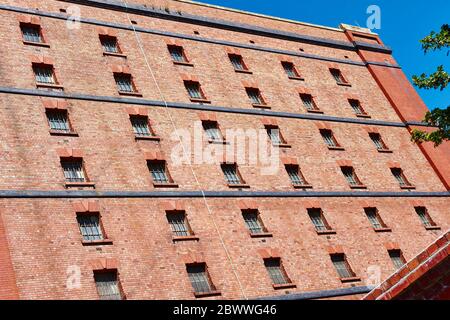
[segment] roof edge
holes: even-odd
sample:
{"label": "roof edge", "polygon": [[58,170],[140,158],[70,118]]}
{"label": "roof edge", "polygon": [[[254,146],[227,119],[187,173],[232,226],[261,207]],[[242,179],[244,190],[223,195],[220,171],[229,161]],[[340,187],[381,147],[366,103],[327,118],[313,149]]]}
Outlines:
{"label": "roof edge", "polygon": [[173,0],[173,1],[185,3],[212,8],[227,11],[244,14],[250,15],[258,17],[290,23],[323,29],[339,32],[345,32],[340,28],[330,27],[316,24],[303,22],[295,20],[284,18],[263,14],[242,10],[227,7],[216,5],[195,1],[189,0]]}

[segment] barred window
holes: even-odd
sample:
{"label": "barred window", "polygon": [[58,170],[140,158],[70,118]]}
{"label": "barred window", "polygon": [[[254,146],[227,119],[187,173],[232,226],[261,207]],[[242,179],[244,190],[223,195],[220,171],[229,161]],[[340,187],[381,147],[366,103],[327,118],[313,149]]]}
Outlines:
{"label": "barred window", "polygon": [[398,182],[400,186],[410,186],[410,184],[403,173],[403,170],[400,168],[391,168],[391,171],[394,176]]}
{"label": "barred window", "polygon": [[355,275],[350,266],[346,258],[345,254],[341,253],[343,254],[332,254],[331,257],[332,262],[340,278],[344,278],[342,279],[354,277]]}
{"label": "barred window", "polygon": [[154,183],[168,183],[170,182],[168,174],[166,165],[166,161],[162,160],[157,160],[153,161],[148,161],[148,166],[151,173],[152,177]]}
{"label": "barred window", "polygon": [[242,71],[248,70],[243,60],[242,56],[234,54],[229,54],[229,58],[235,70]]}
{"label": "barred window", "polygon": [[111,271],[107,272],[95,272],[94,277],[97,289],[98,294],[101,300],[121,300],[124,298],[120,289],[120,285],[118,280],[117,271]]}
{"label": "barred window", "polygon": [[362,107],[360,102],[359,100],[351,99],[349,100],[350,106],[351,106],[353,110],[356,115],[362,115],[366,114]]}
{"label": "barred window", "polygon": [[338,84],[345,83],[346,83],[346,81],[342,74],[342,73],[339,69],[335,69],[334,68],[330,69],[330,72],[333,77]]}
{"label": "barred window", "polygon": [[281,134],[280,130],[278,126],[266,126],[266,130],[269,137],[272,143],[272,144],[277,145],[283,144],[285,143],[284,139]]}
{"label": "barred window", "polygon": [[100,217],[98,213],[93,214],[81,214],[77,215],[77,219],[82,236],[84,241],[88,241],[103,240],[104,238],[100,223]]}
{"label": "barred window", "polygon": [[251,100],[252,104],[260,105],[264,105],[265,103],[265,102],[262,97],[260,90],[256,88],[246,88],[246,91],[250,100]]}
{"label": "barred window", "polygon": [[222,164],[221,167],[226,179],[227,183],[232,184],[242,184],[242,181],[240,177],[238,172],[237,165],[235,164]]}
{"label": "barred window", "polygon": [[330,228],[324,217],[321,209],[319,208],[310,208],[308,209],[307,210],[308,214],[317,232],[318,231],[323,231],[330,230]]}
{"label": "barred window", "polygon": [[138,136],[142,137],[147,136],[154,136],[154,134],[149,125],[149,120],[147,116],[136,116],[134,115],[129,117],[132,124],[133,130],[135,135]]}
{"label": "barred window", "polygon": [[169,223],[171,227],[173,235],[177,237],[189,236],[193,234],[192,233],[186,217],[186,215],[184,211],[178,211],[176,212],[168,212],[166,216]]}
{"label": "barred window", "polygon": [[302,174],[298,165],[286,165],[285,167],[288,174],[290,178],[293,185],[297,185],[297,186],[301,185],[305,185],[307,184]]}
{"label": "barred window", "polygon": [[135,92],[135,89],[133,84],[132,77],[130,74],[119,73],[115,73],[114,76],[118,90],[121,92]]}
{"label": "barred window", "polygon": [[320,133],[323,139],[328,147],[338,147],[338,145],[337,141],[334,136],[332,131],[330,130],[320,130]]}
{"label": "barred window", "polygon": [[300,96],[304,106],[308,111],[318,110],[318,108],[315,103],[313,99],[312,95],[308,94],[301,94]]}
{"label": "barred window", "polygon": [[242,213],[244,220],[245,223],[247,227],[251,234],[260,234],[266,232],[266,230],[261,220],[258,210],[243,210]]}
{"label": "barred window", "polygon": [[35,78],[37,83],[51,84],[55,84],[56,82],[54,74],[53,66],[52,65],[38,64],[33,64],[33,70],[35,74]]}
{"label": "barred window", "polygon": [[341,170],[343,174],[347,180],[350,185],[359,185],[361,184],[357,176],[353,167],[341,167]]}
{"label": "barred window", "polygon": [[406,262],[400,249],[396,249],[392,250],[388,250],[388,252],[392,262],[397,269],[400,269]]}
{"label": "barred window", "polygon": [[203,120],[202,125],[208,138],[209,139],[215,141],[222,141],[223,139],[222,135],[218,126],[218,123],[215,121],[204,121]]}
{"label": "barred window", "polygon": [[41,32],[41,28],[39,25],[27,24],[21,24],[21,28],[24,41],[38,43],[44,43]]}
{"label": "barred window", "polygon": [[109,53],[120,53],[120,51],[117,38],[116,37],[108,36],[100,36],[100,41],[102,45],[104,52]]}
{"label": "barred window", "polygon": [[429,227],[436,226],[436,225],[429,214],[427,209],[424,207],[415,207],[415,210],[421,221],[425,227]]}
{"label": "barred window", "polygon": [[271,258],[269,259],[264,259],[264,264],[269,275],[274,285],[280,285],[287,284],[291,283],[291,282],[286,273],[282,265],[281,260],[280,258]]}
{"label": "barred window", "polygon": [[376,146],[377,150],[383,150],[387,149],[387,148],[383,140],[382,139],[380,134],[376,133],[370,133],[369,135],[375,146]]}
{"label": "barred window", "polygon": [[68,114],[67,110],[50,109],[46,109],[46,114],[51,131],[52,130],[64,133],[68,133],[71,132],[70,123],[69,124]]}
{"label": "barred window", "polygon": [[86,182],[85,172],[84,171],[83,164],[83,160],[81,159],[62,159],[61,162],[62,167],[64,172],[65,180],[68,182]]}
{"label": "barred window", "polygon": [[187,91],[191,99],[205,99],[199,83],[198,82],[190,81],[185,81],[184,83]]}
{"label": "barred window", "polygon": [[209,293],[215,290],[215,289],[211,281],[208,273],[206,268],[206,264],[202,263],[204,264],[186,265],[188,275],[195,293],[198,294]]}
{"label": "barred window", "polygon": [[299,78],[300,76],[295,67],[293,63],[289,62],[282,62],[282,64],[283,68],[288,76],[288,77],[293,78]]}
{"label": "barred window", "polygon": [[374,229],[380,229],[385,227],[385,225],[380,216],[377,209],[375,208],[364,208],[366,215],[371,224]]}
{"label": "barred window", "polygon": [[183,47],[180,46],[170,45],[169,44],[168,49],[173,61],[177,62],[186,63],[188,62],[185,55]]}

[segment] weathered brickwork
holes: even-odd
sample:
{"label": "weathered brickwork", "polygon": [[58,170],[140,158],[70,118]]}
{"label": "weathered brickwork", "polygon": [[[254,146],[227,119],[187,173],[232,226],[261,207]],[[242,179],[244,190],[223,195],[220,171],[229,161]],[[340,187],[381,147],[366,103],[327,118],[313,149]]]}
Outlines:
{"label": "weathered brickwork", "polygon": [[[419,146],[411,142],[408,121],[419,121],[424,105],[410,84],[396,76],[404,74],[378,38],[371,34],[379,50],[361,49],[353,43],[356,31],[334,29],[272,19],[180,1],[137,1],[132,2],[201,16],[342,42],[353,49],[339,48],[160,18],[91,6],[88,1],[79,5],[82,20],[78,27],[68,26],[62,11],[72,5],[69,1],[6,0],[0,7],[1,64],[0,69],[0,271],[0,298],[41,299],[99,299],[92,272],[101,269],[117,269],[121,285],[127,299],[195,299],[185,264],[205,262],[212,281],[220,294],[203,299],[231,299],[263,297],[375,285],[389,277],[395,270],[386,248],[393,244],[401,249],[406,260],[412,259],[450,227],[448,172],[448,143],[437,151],[427,145]],[[214,118],[232,147],[229,130],[264,130],[267,123],[277,124],[287,145],[279,148],[278,171],[265,175],[263,164],[239,163],[239,171],[249,188],[239,190],[228,187],[220,166],[223,158],[219,157],[210,163],[177,164],[174,150],[180,150],[179,129],[192,135],[199,130],[204,139],[202,147],[228,147],[208,143],[201,128],[201,119]],[[112,243],[83,244],[75,208],[88,204],[98,208],[105,234]],[[60,159],[72,154],[82,157],[86,176],[93,185],[67,189]],[[197,239],[175,242],[166,215],[167,206],[182,207]],[[63,92],[37,89],[32,66],[34,60],[51,64]],[[66,109],[74,135],[50,135],[46,112],[49,106]],[[264,258],[280,258],[287,275],[295,286],[275,290],[264,266]],[[146,162],[157,157],[166,160],[175,187],[154,186]],[[31,18],[41,26],[47,46],[24,44],[19,23]],[[153,130],[160,139],[137,140],[129,116],[136,113],[148,115]],[[268,233],[266,237],[251,237],[242,217],[241,209],[257,209]],[[340,279],[330,258],[330,253],[344,253],[355,275],[351,283]],[[117,91],[114,74],[118,70],[130,72],[138,94],[125,96]],[[285,161],[297,163],[311,188],[295,189],[284,167]],[[307,208],[320,208],[333,232],[318,235],[308,215]],[[123,55],[104,55],[98,35],[106,32],[116,36]],[[200,105],[191,101],[182,80],[197,79],[208,102]],[[339,167],[343,163],[352,165],[365,190],[351,189]],[[376,207],[388,230],[376,233],[363,210],[368,207]],[[191,65],[174,64],[167,48],[168,42],[182,46]],[[259,88],[269,109],[253,108],[245,89],[249,85]],[[228,52],[239,52],[250,72],[236,72],[228,58]],[[342,149],[328,149],[320,133],[321,128],[331,129]],[[298,93],[310,93],[322,114],[307,112]],[[413,188],[402,189],[390,171],[399,166]],[[289,79],[280,61],[292,62],[304,80]],[[425,207],[434,224],[431,228],[425,228],[413,207]],[[378,132],[390,152],[379,152],[369,136],[369,132]],[[348,99],[358,99],[369,117],[356,117]],[[350,85],[338,85],[330,73],[330,68],[339,68]],[[104,26],[109,23],[131,27],[130,20],[137,22],[138,33],[114,25]],[[189,195],[190,191],[223,192],[203,199],[200,193]],[[358,293],[329,299],[360,299],[364,294]],[[193,157],[198,149],[193,141],[185,151]],[[291,51],[296,54],[274,53],[271,49]],[[180,34],[155,34],[149,29]],[[374,281],[373,270],[380,270],[379,278]],[[412,96],[417,105],[407,101]],[[26,14],[22,10],[37,10]]]}

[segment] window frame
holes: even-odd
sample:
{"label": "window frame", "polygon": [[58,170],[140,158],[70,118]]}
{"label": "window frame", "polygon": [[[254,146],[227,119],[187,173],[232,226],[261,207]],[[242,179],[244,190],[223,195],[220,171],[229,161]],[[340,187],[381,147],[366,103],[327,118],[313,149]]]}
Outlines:
{"label": "window frame", "polygon": [[361,100],[352,98],[347,100],[352,109],[355,116],[358,117],[366,118],[370,118],[370,116],[366,111],[362,105]]}
{"label": "window frame", "polygon": [[[190,101],[195,102],[210,103],[210,102],[207,98],[203,89],[199,81],[185,80],[183,82],[186,90],[188,94]],[[199,92],[198,93],[198,97],[196,96],[192,96],[190,91],[194,89],[194,87],[189,87],[193,85],[195,86],[195,91]]]}
{"label": "window frame", "polygon": [[[104,34],[100,34],[99,36],[99,40],[102,47],[103,55],[117,56],[122,57],[127,57],[124,53],[120,44],[117,36],[106,35]],[[105,45],[105,41],[109,41],[110,40],[114,41],[116,51],[110,51],[104,49],[109,47]]]}
{"label": "window frame", "polygon": [[[54,65],[50,64],[42,63],[32,63],[32,67],[36,84],[39,88],[40,86],[45,87],[56,87],[60,86],[59,83],[58,78],[55,71]],[[39,74],[38,76],[39,70],[42,74],[44,70],[47,74],[50,70],[52,82],[44,82],[38,81]]]}
{"label": "window frame", "polygon": [[[288,77],[289,79],[298,80],[304,80],[304,79],[298,71],[294,63],[293,62],[285,61],[281,61],[281,65],[282,65],[284,71]],[[292,75],[289,73],[292,72]],[[288,70],[289,67],[289,72]]]}
{"label": "window frame", "polygon": [[[123,288],[120,280],[119,273],[117,269],[107,269],[109,270],[94,271],[94,281],[99,299],[100,300],[126,300],[126,296],[123,290]],[[95,277],[104,274],[114,274],[117,290],[117,296],[121,296],[120,297],[119,299],[103,299],[104,295],[101,294],[100,289],[98,285],[98,282]]]}
{"label": "window frame", "polygon": [[390,169],[392,174],[396,180],[399,185],[401,189],[415,189],[415,187],[406,177],[402,168],[398,167],[391,167]]}
{"label": "window frame", "polygon": [[[284,164],[285,168],[287,175],[288,175],[292,185],[295,188],[312,188],[312,186],[306,179],[303,174],[299,165],[297,164]],[[288,169],[292,169],[299,178],[300,179],[298,179],[300,183],[295,183]]]}
{"label": "window frame", "polygon": [[[155,140],[159,142],[160,138],[155,132],[150,119],[148,115],[142,115],[130,114],[129,117],[135,139],[138,140]],[[136,129],[135,124],[135,120],[141,121],[138,119],[142,119],[142,123],[145,123],[147,127],[148,131],[148,135],[144,134],[139,134]]]}
{"label": "window frame", "polygon": [[[250,236],[250,237],[254,238],[267,237],[271,237],[272,235],[268,230],[263,221],[261,217],[261,212],[257,209],[242,209],[241,211],[241,215],[245,226]],[[250,223],[247,222],[251,220],[245,217],[249,215],[253,215],[256,219],[255,219],[257,226],[260,231],[258,232],[252,230],[256,229],[252,227]]]}
{"label": "window frame", "polygon": [[[248,97],[253,107],[266,108],[270,108],[267,104],[267,103],[260,89],[259,88],[249,87],[245,87],[245,90]],[[253,97],[257,97],[258,101],[254,100],[253,101]],[[253,96],[252,98],[252,94],[254,94]]]}
{"label": "window frame", "polygon": [[[210,120],[202,120],[202,127],[207,138],[209,143],[224,143],[226,140],[222,132],[219,124],[218,121]],[[210,130],[212,130],[217,133],[217,140],[214,136],[214,134],[212,135],[209,134]]]}
{"label": "window frame", "polygon": [[[422,224],[425,228],[427,230],[437,230],[441,229],[436,223],[429,213],[428,209],[424,206],[415,206],[414,209]],[[426,221],[422,218],[422,214],[427,221]],[[423,210],[423,213],[418,211]]]}
{"label": "window frame", "polygon": [[[39,24],[32,23],[26,22],[20,22],[20,24],[19,24],[22,36],[22,40],[24,44],[31,45],[33,45],[45,47],[49,47],[49,45],[46,40],[46,38],[44,34],[42,26]],[[37,32],[39,36],[39,41],[34,41],[30,39],[26,39],[27,35],[26,37],[24,30],[26,28],[36,29]]]}
{"label": "window frame", "polygon": [[[266,271],[274,289],[279,289],[292,288],[297,287],[292,281],[288,275],[284,266],[282,259],[279,257],[271,257],[269,258],[264,258],[263,261]],[[271,271],[275,269],[276,270],[275,274]],[[275,265],[269,265],[273,263]]]}
{"label": "window frame", "polygon": [[[90,183],[90,180],[87,174],[87,171],[85,167],[85,162],[83,158],[79,157],[61,157],[60,160],[61,166],[63,173],[66,185],[85,185]],[[68,178],[66,175],[66,171],[64,165],[65,164],[80,164],[80,171],[82,174],[82,178]],[[78,181],[71,181],[71,179],[78,179]]]}
{"label": "window frame", "polygon": [[[174,44],[168,44],[167,47],[172,62],[176,65],[194,66],[193,65],[190,61],[183,46],[178,45]],[[174,59],[175,53],[178,53],[173,50],[179,50],[179,55],[181,58],[181,60]]]}
{"label": "window frame", "polygon": [[[196,298],[212,296],[221,295],[220,291],[217,288],[212,280],[207,264],[203,262],[198,263],[186,263],[186,273],[187,271],[189,281],[193,289],[193,293]],[[201,272],[203,277],[202,282],[206,282],[209,291],[198,291],[196,286],[194,284],[193,277],[190,275],[193,273],[188,271],[192,268],[202,268]]]}
{"label": "window frame", "polygon": [[[336,234],[336,232],[331,226],[328,222],[321,208],[307,208],[307,213],[310,220],[315,230],[318,235],[329,234]],[[314,222],[317,221],[316,217],[313,217],[317,215],[317,213],[320,221],[320,225],[316,223]]]}
{"label": "window frame", "polygon": [[[154,187],[163,187],[167,186],[172,187],[178,187],[178,185],[174,183],[174,181],[171,175],[169,170],[167,161],[163,159],[156,159],[152,160],[147,160],[147,166],[150,172],[150,174],[152,181]],[[162,165],[164,168],[165,182],[161,181],[156,181],[154,178],[155,176],[151,167],[153,165]]]}
{"label": "window frame", "polygon": [[[271,141],[272,145],[278,147],[290,147],[283,135],[282,135],[280,127],[277,125],[266,125],[264,126],[270,141]],[[280,141],[274,141],[273,137],[275,137],[276,136],[272,134],[273,132],[273,130],[278,130],[278,140]]]}
{"label": "window frame", "polygon": [[[323,140],[325,143],[325,144],[329,150],[345,150],[345,148],[339,143],[334,134],[333,130],[329,129],[320,129],[319,131]],[[331,142],[332,144],[328,143]]]}
{"label": "window frame", "polygon": [[378,152],[392,152],[387,145],[382,137],[380,133],[376,132],[369,132],[369,137],[375,146]]}
{"label": "window frame", "polygon": [[[343,175],[346,180],[349,187],[353,189],[357,189],[360,188],[365,189],[366,187],[359,178],[354,167],[352,166],[341,166],[340,168]],[[345,171],[350,170],[351,170],[351,173],[352,179],[349,179],[345,172]],[[352,184],[352,180],[356,182]]]}
{"label": "window frame", "polygon": [[387,250],[392,263],[396,269],[397,270],[401,269],[406,263],[407,262],[403,255],[403,254],[402,250],[397,248],[398,249],[393,249]]}
{"label": "window frame", "polygon": [[[331,261],[334,267],[336,272],[338,275],[341,282],[345,282],[360,281],[360,278],[356,276],[356,274],[351,266],[345,253],[341,252],[337,252],[339,253],[331,253],[330,256]],[[334,258],[342,258],[337,261],[332,259]],[[345,269],[345,273],[339,272],[344,269]],[[342,265],[338,266],[337,263],[342,263]]]}
{"label": "window frame", "polygon": [[[101,214],[99,211],[90,211],[88,212],[78,212],[76,213],[76,217],[80,233],[82,239],[81,241],[83,245],[91,245],[108,244],[112,244],[112,240],[109,238],[107,233],[106,233]],[[101,238],[99,239],[85,239],[85,235],[83,233],[79,218],[86,218],[88,216],[94,216],[98,219],[97,224],[98,222],[98,228]]]}
{"label": "window frame", "polygon": [[[246,64],[242,55],[233,53],[229,53],[228,56],[230,62],[235,72],[242,73],[252,73],[249,69],[247,64]],[[236,64],[233,61],[233,59],[238,59],[238,63]],[[236,65],[241,65],[239,66],[241,67],[236,68]]]}
{"label": "window frame", "polygon": [[[235,163],[221,163],[220,165],[226,182],[229,187],[234,187],[238,188],[249,187],[246,183],[241,174],[238,165]],[[239,182],[235,183],[229,180],[225,171],[224,168],[229,167],[231,167],[231,165],[234,169],[234,175],[235,175],[237,179],[232,179]]]}
{"label": "window frame", "polygon": [[[45,108],[45,114],[50,134],[53,135],[60,135],[77,136],[77,134],[72,125],[70,118],[69,112],[67,109],[49,108]],[[52,123],[50,117],[51,114],[55,115],[59,113],[64,114],[66,122],[67,129],[62,129],[52,128]]]}
{"label": "window frame", "polygon": [[[308,93],[300,93],[299,95],[304,107],[307,112],[314,113],[323,113],[317,105],[317,104],[315,101],[314,96]],[[310,103],[312,107],[312,109],[309,109],[307,106],[308,103],[304,102],[309,99],[310,101]]]}
{"label": "window frame", "polygon": [[[351,86],[351,85],[347,79],[343,74],[343,73],[340,69],[336,68],[332,67],[334,68],[329,68],[329,70],[333,78],[336,82],[336,84],[343,86]],[[339,77],[339,81],[338,79]]]}
{"label": "window frame", "polygon": [[[188,213],[184,210],[166,210],[166,218],[170,227],[173,242],[179,241],[188,240],[199,240],[192,228],[188,218]],[[176,230],[175,226],[177,226],[171,222],[175,221],[170,219],[178,215],[182,215],[183,229]],[[180,225],[179,223],[176,225]]]}
{"label": "window frame", "polygon": [[[125,95],[142,96],[139,92],[135,83],[134,78],[131,73],[118,72],[114,72],[113,74],[117,90],[120,95]],[[120,80],[124,80],[126,77],[130,84],[126,84],[126,86],[131,88],[131,91],[125,90],[120,90],[124,87],[119,82]]]}
{"label": "window frame", "polygon": [[[380,214],[378,209],[375,207],[364,207],[364,212],[372,228],[375,232],[378,232],[391,231],[391,230],[386,224],[382,218]],[[376,222],[377,223],[369,216],[374,215]],[[379,224],[379,227],[375,226]]]}

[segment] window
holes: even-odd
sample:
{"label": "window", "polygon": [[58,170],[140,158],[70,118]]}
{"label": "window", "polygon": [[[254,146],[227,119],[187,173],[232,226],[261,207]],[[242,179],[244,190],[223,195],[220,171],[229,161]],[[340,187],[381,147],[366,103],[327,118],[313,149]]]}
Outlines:
{"label": "window", "polygon": [[148,161],[148,166],[151,173],[152,177],[154,183],[165,184],[170,183],[170,177],[169,177],[165,160],[155,160],[153,161]]}
{"label": "window", "polygon": [[168,212],[167,215],[167,219],[171,227],[173,235],[176,237],[185,237],[193,235],[193,234],[187,220],[186,215],[184,211],[177,211],[175,212]]}
{"label": "window", "polygon": [[282,135],[278,126],[267,126],[265,127],[268,135],[273,145],[282,145],[286,144],[286,142]]}
{"label": "window", "polygon": [[56,84],[56,79],[54,74],[54,70],[52,65],[38,64],[33,64],[33,70],[35,74],[35,78],[37,83],[48,84]]}
{"label": "window", "polygon": [[84,241],[90,241],[103,240],[104,238],[100,222],[100,217],[98,213],[93,214],[78,214],[77,219],[82,236]]}
{"label": "window", "polygon": [[191,99],[198,100],[204,100],[206,99],[201,89],[200,83],[199,82],[191,81],[185,81],[184,83],[187,91]]}
{"label": "window", "polygon": [[188,61],[184,52],[184,51],[183,47],[174,45],[169,45],[168,48],[170,54],[173,61],[177,63],[188,63]]}
{"label": "window", "polygon": [[349,101],[348,99],[350,106],[351,106],[353,110],[356,115],[367,115],[363,108],[362,108],[361,104],[359,100],[351,99]]}
{"label": "window", "polygon": [[118,278],[117,271],[110,271],[108,272],[95,272],[94,277],[98,293],[101,300],[120,300],[124,299]]}
{"label": "window", "polygon": [[299,79],[301,78],[293,63],[289,62],[282,62],[283,69],[284,69],[289,78]]}
{"label": "window", "polygon": [[264,259],[264,264],[269,275],[274,285],[280,285],[287,284],[291,283],[291,281],[288,277],[282,265],[281,260],[280,258],[271,258],[269,259]]}
{"label": "window", "polygon": [[382,220],[381,217],[378,212],[377,208],[364,208],[366,215],[371,224],[374,229],[379,229],[386,228],[386,226]]}
{"label": "window", "polygon": [[308,214],[317,232],[329,231],[332,229],[331,228],[326,221],[322,211],[320,208],[309,208],[308,210],[307,208]]}
{"label": "window", "polygon": [[428,210],[424,207],[415,207],[415,210],[420,219],[425,227],[435,227],[436,225],[436,224],[432,219],[428,212]]}
{"label": "window", "polygon": [[151,129],[149,125],[149,120],[147,116],[136,116],[134,115],[129,117],[132,125],[135,136],[140,137],[144,137],[155,136],[154,132]]}
{"label": "window", "polygon": [[68,117],[68,113],[67,110],[51,109],[47,109],[46,112],[47,119],[51,130],[63,133],[68,133],[72,132]]}
{"label": "window", "polygon": [[333,134],[332,130],[326,129],[322,129],[324,130],[320,130],[320,133],[327,146],[330,148],[334,148],[339,147],[339,145]]}
{"label": "window", "polygon": [[233,185],[233,184],[238,185],[243,184],[243,182],[238,171],[237,166],[236,164],[222,164],[221,167],[224,174],[226,180],[228,184]]}
{"label": "window", "polygon": [[195,294],[201,294],[210,293],[216,290],[213,284],[207,271],[206,264],[202,263],[203,264],[186,265],[188,275],[193,288]]}
{"label": "window", "polygon": [[255,88],[246,88],[246,90],[247,94],[253,105],[264,105],[266,104],[263,98],[259,89]]}
{"label": "window", "polygon": [[129,74],[119,73],[115,73],[114,76],[118,89],[119,92],[129,93],[136,92],[132,79],[132,76]]}
{"label": "window", "polygon": [[117,38],[112,36],[100,36],[100,41],[102,45],[103,49],[105,53],[121,53],[121,51],[118,44]]}
{"label": "window", "polygon": [[85,173],[83,165],[83,161],[80,157],[80,159],[61,159],[61,164],[63,169],[66,182],[73,183],[87,182],[86,181]]}
{"label": "window", "polygon": [[338,69],[331,68],[330,71],[331,74],[335,80],[337,84],[348,84],[348,83],[342,74],[342,72]]}
{"label": "window", "polygon": [[401,188],[402,187],[411,187],[411,185],[405,176],[402,169],[400,168],[391,168],[391,171],[394,176],[398,182]]}
{"label": "window", "polygon": [[236,71],[248,71],[248,69],[246,65],[243,60],[242,56],[240,55],[233,54],[229,54],[229,58],[231,63]]}
{"label": "window", "polygon": [[263,224],[259,214],[258,210],[242,210],[242,214],[246,225],[251,234],[259,234],[266,233],[267,231]]}
{"label": "window", "polygon": [[316,104],[311,94],[300,94],[301,99],[303,103],[303,104],[307,111],[319,111],[319,109]]}
{"label": "window", "polygon": [[287,172],[291,181],[294,186],[303,186],[308,185],[308,184],[302,174],[298,165],[285,165],[286,172]]}
{"label": "window", "polygon": [[392,262],[397,269],[400,269],[406,262],[400,249],[396,249],[392,250],[388,250],[388,252]]}
{"label": "window", "polygon": [[370,133],[369,135],[375,146],[376,146],[377,150],[388,150],[388,148],[382,139],[380,134],[378,133]]}
{"label": "window", "polygon": [[358,186],[362,185],[362,184],[358,178],[353,167],[341,167],[341,170],[348,182],[351,186]]}
{"label": "window", "polygon": [[345,254],[341,253],[337,254],[332,254],[331,257],[332,262],[335,267],[338,274],[341,279],[343,279],[355,277],[355,275],[350,266],[346,258]]}
{"label": "window", "polygon": [[222,141],[224,140],[220,130],[217,122],[215,121],[204,121],[203,120],[202,125],[209,140],[214,141]]}
{"label": "window", "polygon": [[44,43],[42,35],[41,28],[39,25],[21,23],[23,24],[20,25],[23,37],[23,41],[27,42],[40,43]]}

